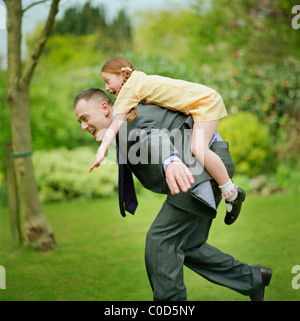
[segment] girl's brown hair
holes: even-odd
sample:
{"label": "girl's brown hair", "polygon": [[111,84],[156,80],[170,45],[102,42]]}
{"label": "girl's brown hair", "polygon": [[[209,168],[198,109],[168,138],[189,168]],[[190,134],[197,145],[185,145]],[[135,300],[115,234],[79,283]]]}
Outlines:
{"label": "girl's brown hair", "polygon": [[[123,72],[125,71],[125,77],[117,94],[117,96],[123,86],[130,77],[132,73],[136,69],[131,62],[127,59],[123,57],[116,57],[106,62],[103,66],[101,70],[101,74],[102,72],[109,73],[119,75]],[[130,123],[135,119],[136,115],[136,110],[137,109],[133,108],[127,118],[127,122]]]}

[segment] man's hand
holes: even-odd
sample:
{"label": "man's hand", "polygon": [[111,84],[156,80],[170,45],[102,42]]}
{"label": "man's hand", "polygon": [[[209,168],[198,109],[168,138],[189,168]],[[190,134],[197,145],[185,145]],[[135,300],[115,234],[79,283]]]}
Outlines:
{"label": "man's hand", "polygon": [[166,176],[166,181],[168,185],[172,195],[181,193],[180,192],[180,188],[183,192],[187,192],[191,187],[191,183],[192,185],[194,183],[194,179],[192,175],[192,174],[188,168],[184,163],[176,161],[173,161],[167,166],[165,174]]}

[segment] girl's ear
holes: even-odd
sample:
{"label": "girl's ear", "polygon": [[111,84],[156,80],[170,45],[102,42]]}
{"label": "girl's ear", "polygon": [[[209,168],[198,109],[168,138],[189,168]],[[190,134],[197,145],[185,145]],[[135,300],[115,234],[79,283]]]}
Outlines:
{"label": "girl's ear", "polygon": [[122,70],[121,73],[123,79],[125,79],[125,78],[127,74],[127,70]]}

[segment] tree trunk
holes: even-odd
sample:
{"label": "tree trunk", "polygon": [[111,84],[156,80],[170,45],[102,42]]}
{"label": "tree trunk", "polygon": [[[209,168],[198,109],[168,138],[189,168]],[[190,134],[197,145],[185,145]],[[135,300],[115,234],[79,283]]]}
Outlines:
{"label": "tree trunk", "polygon": [[52,5],[44,31],[24,69],[24,76],[22,73],[21,48],[21,26],[23,13],[21,0],[5,0],[7,8],[8,55],[8,79],[7,98],[10,109],[12,134],[13,150],[15,154],[15,167],[21,206],[25,220],[24,237],[24,246],[30,245],[39,250],[46,250],[55,247],[55,241],[52,229],[46,217],[38,197],[38,191],[36,183],[31,155],[22,156],[18,156],[18,153],[26,153],[32,151],[32,140],[30,122],[30,100],[29,96],[30,86],[30,81],[36,64],[52,28],[57,11],[59,0],[53,0]]}
{"label": "tree trunk", "polygon": [[[54,235],[51,227],[45,215],[41,204],[38,197],[38,191],[33,169],[32,156],[28,155],[29,156],[15,157],[15,166],[19,193],[21,205],[25,221],[24,234],[24,246],[30,245],[37,249],[45,250],[53,248],[55,245]],[[29,89],[25,86],[20,85],[18,89],[14,89],[12,94],[9,99],[13,142],[13,149],[14,153],[30,152],[32,150],[30,120],[30,110]]]}

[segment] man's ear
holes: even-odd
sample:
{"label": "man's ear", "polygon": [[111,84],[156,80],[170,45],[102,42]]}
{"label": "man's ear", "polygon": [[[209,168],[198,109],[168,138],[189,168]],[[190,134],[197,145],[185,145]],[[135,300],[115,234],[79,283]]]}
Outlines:
{"label": "man's ear", "polygon": [[108,116],[108,115],[110,111],[110,107],[106,102],[102,102],[101,105],[101,110],[103,114],[105,117]]}

